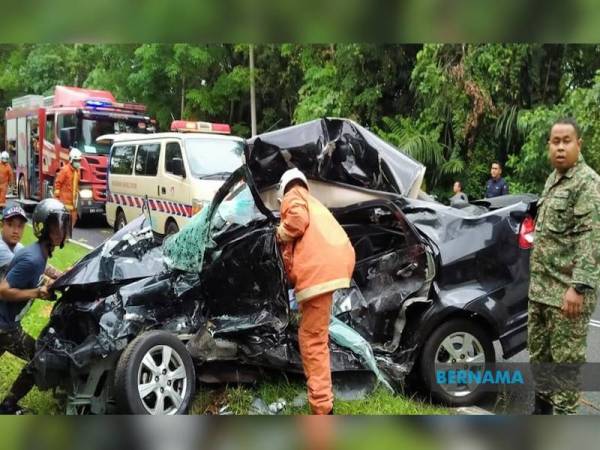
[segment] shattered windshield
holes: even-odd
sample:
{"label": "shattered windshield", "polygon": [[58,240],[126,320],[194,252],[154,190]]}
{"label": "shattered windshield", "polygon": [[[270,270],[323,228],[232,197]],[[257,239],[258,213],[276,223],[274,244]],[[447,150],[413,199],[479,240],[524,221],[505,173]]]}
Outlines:
{"label": "shattered windshield", "polygon": [[222,230],[228,225],[247,225],[254,220],[265,218],[256,205],[250,189],[244,177],[244,171],[241,166],[233,173],[219,190],[210,204],[204,206],[200,213],[195,215],[179,232],[165,239],[163,246],[163,251],[166,263],[169,267],[188,272],[201,272],[205,254],[208,249],[214,248],[215,244],[213,240],[214,234]]}
{"label": "shattered windshield", "polygon": [[185,141],[187,160],[193,176],[202,179],[226,179],[242,164],[241,157],[243,153],[243,143],[237,140],[202,138],[188,138]]}

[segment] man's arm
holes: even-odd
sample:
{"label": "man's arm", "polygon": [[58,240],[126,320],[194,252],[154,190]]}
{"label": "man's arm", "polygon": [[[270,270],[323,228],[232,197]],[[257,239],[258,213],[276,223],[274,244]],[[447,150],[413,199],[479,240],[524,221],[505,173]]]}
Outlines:
{"label": "man's arm", "polygon": [[58,173],[54,183],[54,197],[57,198],[59,197],[61,188],[62,188],[62,185],[64,182],[65,175],[64,166]]}
{"label": "man's arm", "polygon": [[0,300],[10,302],[22,302],[27,301],[33,298],[49,298],[47,287],[39,287],[22,289],[14,287],[17,283],[17,280],[24,280],[23,285],[30,286],[38,284],[31,280],[32,269],[30,260],[26,257],[22,257],[16,256],[15,264],[11,267],[6,276],[0,283]]}
{"label": "man's arm", "polygon": [[0,283],[0,297],[1,301],[12,302],[26,302],[33,298],[38,298],[47,299],[49,296],[47,288],[43,286],[38,288],[28,289],[19,289],[10,287],[5,277]]}
{"label": "man's arm", "polygon": [[281,217],[281,222],[277,230],[278,237],[284,242],[288,242],[297,239],[303,235],[309,223],[308,205],[305,199],[294,189],[285,196],[282,204]]}
{"label": "man's arm", "polygon": [[600,184],[594,180],[590,180],[583,185],[583,189],[579,194],[574,207],[574,213],[575,223],[573,231],[576,237],[573,259],[574,265],[571,283],[573,285],[565,292],[562,309],[568,317],[576,318],[582,310],[584,297],[573,288],[577,285],[586,286],[593,290],[597,289],[600,276]]}
{"label": "man's arm", "polygon": [[505,181],[504,181],[501,194],[504,195],[508,195],[509,193],[509,187],[507,182]]}

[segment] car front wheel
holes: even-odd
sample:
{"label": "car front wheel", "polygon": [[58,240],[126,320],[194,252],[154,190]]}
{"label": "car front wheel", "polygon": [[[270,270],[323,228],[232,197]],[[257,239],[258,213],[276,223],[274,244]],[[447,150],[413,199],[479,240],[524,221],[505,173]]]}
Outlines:
{"label": "car front wheel", "polygon": [[182,342],[172,334],[162,331],[150,331],[142,334],[132,341],[121,355],[115,373],[115,387],[117,403],[121,412],[136,414],[165,415],[183,414],[187,412],[192,400],[195,389],[195,371],[191,357]]}
{"label": "car front wheel", "polygon": [[115,222],[114,225],[114,229],[115,233],[121,229],[126,226],[127,223],[125,215],[123,211],[119,210],[116,216]]}
{"label": "car front wheel", "polygon": [[436,375],[438,370],[452,368],[459,370],[467,366],[473,370],[484,369],[487,364],[495,363],[495,353],[492,340],[482,327],[466,319],[453,319],[443,324],[430,335],[425,344],[421,356],[420,365],[421,375],[433,398],[443,403],[455,406],[462,406],[475,404],[490,393],[474,382],[468,383],[451,383],[449,378],[440,383]]}

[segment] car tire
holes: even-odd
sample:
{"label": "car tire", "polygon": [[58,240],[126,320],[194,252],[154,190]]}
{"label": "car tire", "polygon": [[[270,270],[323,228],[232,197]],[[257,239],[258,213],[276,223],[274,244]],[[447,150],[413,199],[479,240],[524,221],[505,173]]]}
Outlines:
{"label": "car tire", "polygon": [[[119,358],[115,372],[115,395],[119,412],[130,414],[165,415],[185,414],[188,410],[193,398],[195,390],[195,371],[192,359],[184,344],[175,336],[169,332],[155,330],[144,333],[137,337],[128,345]],[[169,362],[164,363],[167,357]]]}
{"label": "car tire", "polygon": [[488,390],[484,390],[481,386],[464,386],[464,390],[460,392],[445,389],[445,385],[438,384],[436,380],[436,368],[441,364],[452,363],[453,358],[447,348],[452,349],[457,357],[456,362],[460,361],[462,355],[476,363],[491,364],[495,362],[495,352],[492,339],[484,329],[472,321],[465,319],[452,319],[438,327],[429,337],[424,345],[420,360],[420,373],[426,387],[434,400],[452,406],[463,406],[472,405],[480,401],[492,393]]}
{"label": "car tire", "polygon": [[176,233],[179,231],[179,227],[175,221],[171,219],[167,223],[165,229],[165,237]]}
{"label": "car tire", "polygon": [[123,211],[121,210],[120,209],[117,213],[115,220],[114,227],[114,231],[115,233],[127,225],[127,223],[125,215]]}

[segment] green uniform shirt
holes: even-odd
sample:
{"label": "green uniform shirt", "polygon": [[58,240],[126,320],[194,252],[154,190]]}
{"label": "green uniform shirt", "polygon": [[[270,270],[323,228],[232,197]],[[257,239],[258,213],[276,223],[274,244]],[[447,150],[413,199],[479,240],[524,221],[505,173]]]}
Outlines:
{"label": "green uniform shirt", "polygon": [[538,205],[538,211],[535,232],[534,248],[531,257],[531,270],[529,296],[530,300],[557,307],[562,306],[562,300],[567,288],[576,284],[583,284],[591,287],[595,290],[586,294],[586,301],[595,301],[595,292],[600,282],[600,176],[584,162],[581,155],[578,162],[562,176],[555,170],[548,178]]}

